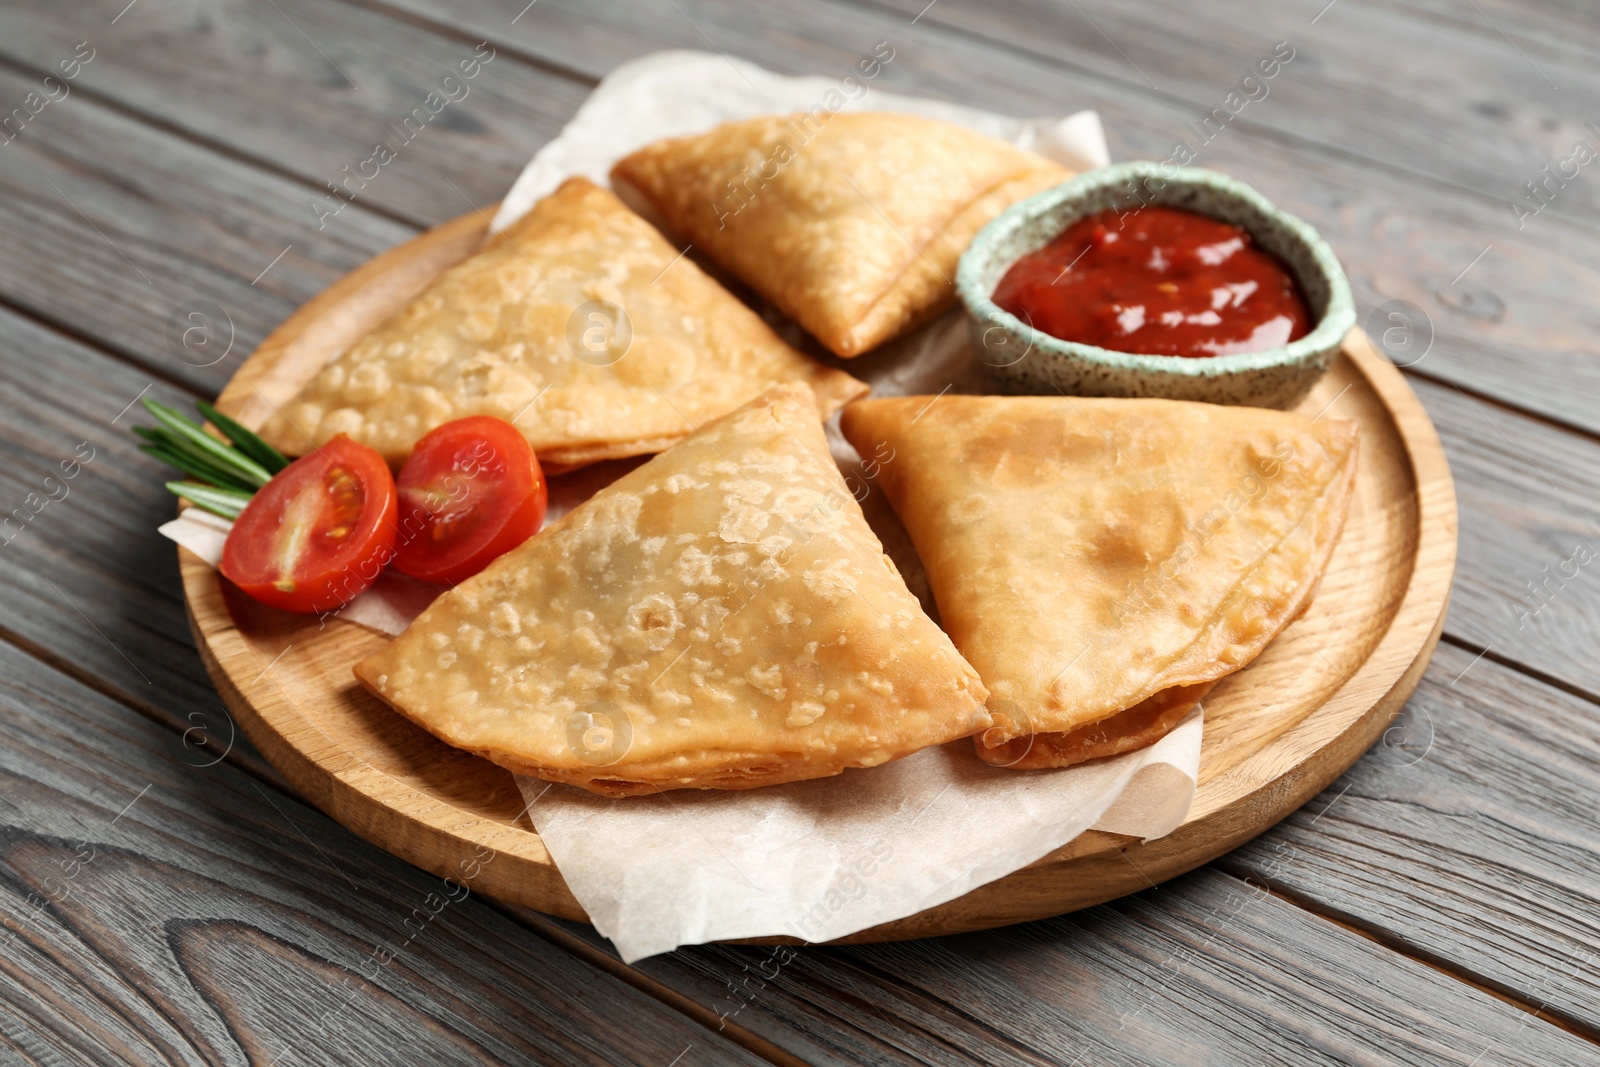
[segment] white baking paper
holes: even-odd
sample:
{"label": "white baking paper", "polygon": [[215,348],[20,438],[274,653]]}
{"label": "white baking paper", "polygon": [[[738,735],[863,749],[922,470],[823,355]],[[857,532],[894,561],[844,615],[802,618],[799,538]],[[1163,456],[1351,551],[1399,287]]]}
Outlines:
{"label": "white baking paper", "polygon": [[734,793],[686,790],[618,801],[529,778],[518,778],[533,821],[567,883],[597,930],[611,940],[625,962],[708,941],[782,935],[820,943],[931,908],[1027,865],[1092,827],[1146,837],[1161,837],[1182,823],[1193,797],[1203,727],[1198,710],[1158,743],[1140,752],[1064,770],[1015,772],[980,762],[967,740],[929,749],[888,765],[829,778]]}
{"label": "white baking paper", "polygon": [[162,525],[158,530],[162,535],[186,548],[214,568],[219,565],[225,541],[233,521],[192,506],[183,509],[178,517]]}
{"label": "white baking paper", "polygon": [[[616,801],[530,778],[519,778],[529,815],[578,901],[626,961],[708,941],[785,935],[819,943],[923,911],[1024,867],[1092,828],[1148,839],[1163,836],[1182,824],[1194,795],[1203,717],[1198,710],[1160,742],[1144,751],[1064,770],[1013,772],[978,761],[968,740],[933,748],[894,763],[819,780],[740,792],[682,791]],[[580,173],[604,185],[616,159],[657,138],[703,130],[730,119],[811,109],[841,85],[838,77],[784,78],[747,62],[713,53],[666,52],[629,62],[605,78],[558,137],[541,149],[517,180],[494,219],[496,230],[513,221],[566,178]],[[844,364],[881,396],[985,391],[987,381],[968,344],[965,322],[956,310],[872,355]],[[958,122],[1084,170],[1110,162],[1098,116],[1089,110],[1064,118],[1017,119],[882,91],[858,78],[867,90],[842,109],[905,111]],[[830,425],[830,444],[872,524],[913,591],[936,612],[910,541],[848,445]],[[399,588],[386,576],[339,617],[395,634],[431,599],[430,587]],[[191,507],[161,531],[215,564],[229,523]],[[604,463],[553,481],[549,518],[556,518],[610,482],[626,467]],[[819,351],[795,326],[774,322],[794,344]]]}

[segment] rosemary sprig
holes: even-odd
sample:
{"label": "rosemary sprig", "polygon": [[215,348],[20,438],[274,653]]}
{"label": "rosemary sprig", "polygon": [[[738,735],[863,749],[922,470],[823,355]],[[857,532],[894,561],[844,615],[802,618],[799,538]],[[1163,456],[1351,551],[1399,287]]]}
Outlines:
{"label": "rosemary sprig", "polygon": [[213,461],[210,457],[202,457],[176,449],[156,434],[143,427],[135,429],[150,442],[141,446],[141,450],[152,455],[194,479],[212,485],[251,492],[258,487],[245,478],[234,473],[220,462]]}
{"label": "rosemary sprig", "polygon": [[275,474],[288,465],[288,459],[256,434],[204,401],[196,401],[196,408],[237,448],[270,473]]}
{"label": "rosemary sprig", "polygon": [[229,519],[236,519],[251,499],[251,494],[240,490],[225,489],[188,481],[175,481],[166,483],[166,487],[177,496],[193,503],[197,506]]}
{"label": "rosemary sprig", "polygon": [[170,431],[162,436],[162,442],[178,454],[223,467],[255,488],[265,485],[272,475],[240,450],[205,433],[199,425],[186,418],[176,410],[146,398],[143,404],[162,425],[157,429]]}
{"label": "rosemary sprig", "polygon": [[257,435],[203,401],[196,403],[197,410],[227,439],[222,442],[175,409],[145,397],[143,404],[159,425],[135,427],[134,432],[146,440],[141,449],[182,472],[192,480],[167,482],[167,488],[180,497],[226,518],[236,518],[255,492],[288,464],[288,460]]}

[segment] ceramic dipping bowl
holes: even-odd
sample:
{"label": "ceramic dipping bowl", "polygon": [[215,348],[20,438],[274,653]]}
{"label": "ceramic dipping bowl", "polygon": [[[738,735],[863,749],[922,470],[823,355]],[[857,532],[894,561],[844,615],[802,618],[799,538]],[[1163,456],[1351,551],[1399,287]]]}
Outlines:
{"label": "ceramic dipping bowl", "polygon": [[[1333,251],[1307,223],[1280,210],[1245,183],[1212,171],[1136,161],[1091,171],[1009,207],[984,228],[961,257],[955,284],[968,313],[975,350],[996,383],[1008,392],[1118,397],[1151,397],[1278,408],[1291,408],[1306,396],[1333,361],[1356,317],[1349,285]],[[1144,205],[1163,205],[1187,210],[1243,227],[1261,248],[1277,256],[1296,277],[1315,325],[1307,335],[1284,346],[1262,351],[1200,358],[1126,353],[1057,338],[1036,329],[997,306],[990,298],[1000,279],[1019,258],[1046,245],[1079,218],[1112,208],[1128,212]]]}

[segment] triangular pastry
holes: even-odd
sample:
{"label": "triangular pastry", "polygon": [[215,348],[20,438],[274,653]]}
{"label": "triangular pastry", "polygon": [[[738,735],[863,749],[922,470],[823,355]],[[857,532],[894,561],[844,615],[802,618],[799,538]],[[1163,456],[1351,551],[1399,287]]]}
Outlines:
{"label": "triangular pastry", "polygon": [[880,547],[829,452],[808,387],[793,385],[775,388],[628,474],[470,580],[444,594],[395,641],[355,667],[359,680],[403,714],[448,742],[519,772],[613,796],[680,788],[737,789],[821,777],[882,763],[989,727],[984,689],[976,674],[926,615]]}
{"label": "triangular pastry", "polygon": [[1044,158],[960,126],[921,117],[878,112],[763,117],[724,124],[704,134],[655,142],[618,162],[611,176],[619,192],[672,233],[691,243],[798,322],[838,356],[852,357],[887,341],[951,305],[957,259],[979,229],[1010,204],[1066,179],[1071,173]]}
{"label": "triangular pastry", "polygon": [[1354,423],[1262,409],[1170,401],[1041,397],[944,396],[866,400],[845,408],[843,432],[861,454],[875,457],[877,478],[907,529],[925,567],[946,630],[989,688],[994,725],[978,739],[979,755],[993,763],[1021,768],[1065,765],[1148,745],[1174,727],[1217,680],[1246,665],[1307,605],[1334,549],[1352,495],[1358,435]]}
{"label": "triangular pastry", "polygon": [[689,435],[698,424],[742,405],[774,384],[801,380],[814,388],[822,418],[867,386],[792,349],[765,323],[610,193],[583,179],[571,179],[472,257],[447,271],[400,312],[331,361],[294,400],[268,419],[261,433],[288,454],[301,454],[342,432],[375,448],[394,464],[406,458],[421,435],[444,422],[470,415],[490,415],[515,422],[544,464],[560,469],[600,460],[656,452]]}

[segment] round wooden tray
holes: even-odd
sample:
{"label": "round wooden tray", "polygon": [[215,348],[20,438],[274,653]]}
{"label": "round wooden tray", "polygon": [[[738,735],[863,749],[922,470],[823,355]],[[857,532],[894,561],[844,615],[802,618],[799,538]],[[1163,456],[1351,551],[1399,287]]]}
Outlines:
{"label": "round wooden tray", "polygon": [[[1223,681],[1208,699],[1198,792],[1187,820],[1175,833],[1152,842],[1092,831],[1023,869],[929,911],[855,934],[848,941],[890,940],[975,930],[1059,914],[1130,893],[1203,864],[1267,829],[1325,788],[1376,742],[1419,680],[1441,632],[1456,555],[1457,525],[1453,484],[1435,429],[1401,375],[1356,332],[1303,409],[1355,420],[1362,430],[1360,469],[1346,529],[1313,605],[1247,669]],[[523,801],[508,771],[443,743],[385,707],[355,684],[350,667],[387,639],[354,624],[288,615],[258,605],[224,583],[209,565],[180,549],[182,577],[196,644],[225,702],[251,740],[297,789],[332,817],[384,849],[441,877],[474,873],[473,889],[566,918],[586,918],[523,811]],[[218,403],[250,427],[295,394],[331,354],[358,338],[480,244],[488,216],[476,213],[451,221],[373,259],[337,282],[282,324],[240,368]]]}

